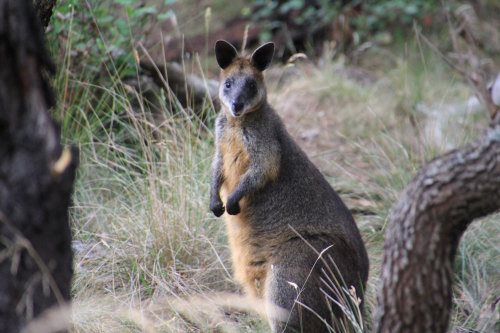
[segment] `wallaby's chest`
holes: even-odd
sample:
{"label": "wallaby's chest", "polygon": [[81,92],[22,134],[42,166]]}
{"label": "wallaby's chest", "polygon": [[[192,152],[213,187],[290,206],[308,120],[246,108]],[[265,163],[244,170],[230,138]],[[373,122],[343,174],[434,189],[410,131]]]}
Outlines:
{"label": "wallaby's chest", "polygon": [[238,127],[229,127],[224,132],[219,143],[219,147],[223,160],[223,168],[224,183],[223,185],[228,192],[232,192],[239,182],[242,175],[248,170],[249,164],[249,155],[244,142],[242,129]]}

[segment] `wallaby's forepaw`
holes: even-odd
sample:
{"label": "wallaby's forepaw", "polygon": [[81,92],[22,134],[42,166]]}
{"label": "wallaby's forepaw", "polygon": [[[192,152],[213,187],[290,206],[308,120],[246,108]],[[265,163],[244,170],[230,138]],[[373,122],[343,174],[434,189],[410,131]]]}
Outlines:
{"label": "wallaby's forepaw", "polygon": [[240,208],[239,203],[237,200],[233,200],[230,198],[229,198],[226,204],[226,210],[228,214],[232,215],[236,215],[240,213]]}
{"label": "wallaby's forepaw", "polygon": [[225,210],[225,209],[221,200],[220,199],[218,200],[211,201],[210,205],[210,209],[216,217],[218,217],[222,216]]}

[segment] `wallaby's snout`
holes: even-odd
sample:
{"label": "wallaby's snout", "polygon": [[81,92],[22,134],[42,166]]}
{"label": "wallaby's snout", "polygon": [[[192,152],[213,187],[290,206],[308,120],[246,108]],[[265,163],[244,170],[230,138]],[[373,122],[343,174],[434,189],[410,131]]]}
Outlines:
{"label": "wallaby's snout", "polygon": [[232,104],[232,108],[233,114],[238,115],[240,114],[243,109],[244,105],[244,103],[240,102],[233,102]]}
{"label": "wallaby's snout", "polygon": [[249,75],[244,73],[238,73],[227,77],[221,89],[221,99],[223,99],[223,103],[227,106],[233,116],[238,117],[240,116],[260,103],[265,97],[265,87],[259,87],[264,83],[258,83],[256,79]]}
{"label": "wallaby's snout", "polygon": [[236,49],[228,42],[221,40],[216,43],[215,52],[217,61],[221,69],[219,96],[222,104],[232,117],[239,117],[249,112],[253,111],[266,102],[266,90],[262,73],[270,64],[272,60],[274,52],[274,43],[269,43],[265,44],[257,49],[249,58],[245,57],[239,56]]}

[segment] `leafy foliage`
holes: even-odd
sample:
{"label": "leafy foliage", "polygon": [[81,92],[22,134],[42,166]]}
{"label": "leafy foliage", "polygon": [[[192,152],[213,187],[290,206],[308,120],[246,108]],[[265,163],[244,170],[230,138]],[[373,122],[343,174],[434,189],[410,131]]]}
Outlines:
{"label": "leafy foliage", "polygon": [[[172,10],[160,11],[160,6],[150,4],[146,5],[134,0],[88,0],[84,1],[74,0],[61,0],[55,10],[56,14],[51,21],[51,29],[48,34],[50,39],[57,39],[53,43],[64,45],[71,51],[71,56],[76,63],[84,61],[89,74],[95,75],[106,69],[116,66],[121,72],[122,76],[135,74],[134,67],[133,47],[136,43],[141,42],[145,35],[144,27],[152,27],[158,22],[170,18],[173,14]],[[178,0],[164,0],[165,7],[174,3]]]}
{"label": "leafy foliage", "polygon": [[346,1],[310,0],[256,0],[255,4],[256,10],[252,13],[248,10],[243,12],[257,21],[269,20],[266,26],[265,34],[290,24],[305,28],[310,32],[314,32],[318,28],[330,24],[341,15],[346,15],[351,18],[350,23],[352,29],[362,37],[366,38],[369,34],[396,27],[401,28],[410,26],[414,20],[418,21],[435,11],[440,2],[434,0],[417,0],[413,1],[403,0],[372,0],[366,1],[356,0]]}
{"label": "leafy foliage", "polygon": [[403,0],[393,0],[373,1],[364,2],[362,14],[353,18],[353,24],[356,30],[365,32],[374,31],[378,31],[397,26],[400,27],[407,27],[411,25],[414,20],[418,21],[435,10],[439,3],[433,0],[417,0],[413,1]]}

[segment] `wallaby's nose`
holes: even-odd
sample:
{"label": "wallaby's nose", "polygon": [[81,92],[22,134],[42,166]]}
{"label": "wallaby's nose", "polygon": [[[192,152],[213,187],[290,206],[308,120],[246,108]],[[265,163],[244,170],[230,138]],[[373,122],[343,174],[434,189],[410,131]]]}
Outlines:
{"label": "wallaby's nose", "polygon": [[232,104],[233,112],[238,113],[243,110],[244,103],[238,102],[233,102]]}

